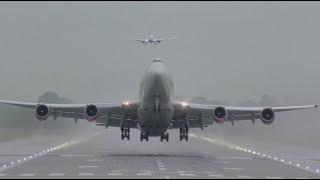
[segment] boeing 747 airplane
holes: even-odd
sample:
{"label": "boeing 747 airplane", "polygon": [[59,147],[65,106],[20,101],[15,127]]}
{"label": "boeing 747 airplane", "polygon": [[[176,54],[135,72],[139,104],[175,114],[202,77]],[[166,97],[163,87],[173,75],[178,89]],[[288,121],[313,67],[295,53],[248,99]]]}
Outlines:
{"label": "boeing 747 airplane", "polygon": [[162,41],[167,40],[174,39],[177,37],[164,38],[162,39],[156,38],[152,35],[150,35],[146,37],[143,39],[141,39],[127,38],[133,40],[140,42],[145,45],[151,44],[152,45],[157,45],[161,43]]}
{"label": "boeing 747 airplane", "polygon": [[11,105],[34,109],[36,118],[41,121],[46,120],[50,115],[54,120],[58,117],[73,118],[75,122],[79,119],[85,119],[99,126],[112,127],[119,127],[121,130],[121,140],[130,139],[130,128],[137,128],[141,131],[140,138],[141,141],[145,140],[148,141],[150,137],[160,136],[161,141],[165,140],[169,142],[169,136],[168,129],[179,129],[180,137],[180,141],[184,140],[188,142],[188,133],[190,128],[203,128],[216,123],[222,123],[229,120],[233,125],[235,121],[246,120],[250,120],[254,123],[256,119],[260,119],[264,124],[269,125],[274,121],[276,112],[313,108],[317,108],[319,105],[286,106],[284,107],[237,107],[208,104],[199,104],[177,101],[173,99],[174,95],[174,83],[166,65],[161,59],[155,59],[147,69],[140,83],[139,100],[131,102],[94,103],[82,104],[53,104],[31,103],[11,101],[5,101],[1,100],[0,103],[10,104]]}

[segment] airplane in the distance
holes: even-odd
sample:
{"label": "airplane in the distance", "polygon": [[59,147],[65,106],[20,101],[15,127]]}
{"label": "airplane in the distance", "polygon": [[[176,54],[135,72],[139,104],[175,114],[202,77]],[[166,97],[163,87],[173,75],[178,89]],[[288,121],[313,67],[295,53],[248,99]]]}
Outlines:
{"label": "airplane in the distance", "polygon": [[74,104],[58,104],[32,103],[12,101],[5,101],[1,100],[0,103],[34,109],[35,117],[41,121],[47,119],[50,115],[54,120],[58,117],[72,118],[76,121],[79,119],[85,119],[91,122],[95,122],[97,126],[114,127],[119,127],[121,130],[121,140],[125,139],[130,140],[130,128],[140,129],[140,141],[144,140],[148,141],[150,137],[160,136],[161,143],[164,140],[169,141],[169,136],[168,129],[179,129],[180,141],[184,140],[188,142],[188,133],[190,128],[201,128],[202,130],[206,127],[215,123],[221,123],[229,121],[234,125],[234,121],[247,120],[251,120],[253,124],[256,119],[260,119],[264,124],[269,125],[275,120],[275,113],[280,112],[300,109],[317,108],[319,105],[286,106],[282,107],[238,107],[209,104],[197,104],[174,100],[174,86],[172,77],[169,73],[168,68],[164,62],[160,59],[155,59],[146,70],[140,84],[139,99],[131,102],[127,101],[122,102],[100,103]]}
{"label": "airplane in the distance", "polygon": [[149,35],[142,39],[128,38],[129,39],[134,40],[140,42],[145,45],[151,44],[152,45],[157,45],[161,43],[162,41],[167,40],[173,39],[177,37],[164,38],[160,39],[161,38],[156,38],[152,35]]}

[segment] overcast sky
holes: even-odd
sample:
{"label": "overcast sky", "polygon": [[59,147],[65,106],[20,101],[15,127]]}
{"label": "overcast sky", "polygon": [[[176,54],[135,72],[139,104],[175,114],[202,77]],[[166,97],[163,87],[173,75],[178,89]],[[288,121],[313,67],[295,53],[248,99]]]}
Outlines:
{"label": "overcast sky", "polygon": [[[319,103],[320,81],[320,2],[0,2],[0,99],[24,101],[35,101],[39,95],[50,89],[77,102],[99,102],[138,98],[138,87],[144,71],[154,58],[160,57],[166,62],[173,76],[176,96],[203,96],[212,99],[225,99],[232,102],[262,95],[266,93],[281,98],[288,96],[307,103]],[[124,38],[131,37],[141,38],[149,33],[162,37],[176,36],[176,39],[165,42],[158,47],[147,47]]]}

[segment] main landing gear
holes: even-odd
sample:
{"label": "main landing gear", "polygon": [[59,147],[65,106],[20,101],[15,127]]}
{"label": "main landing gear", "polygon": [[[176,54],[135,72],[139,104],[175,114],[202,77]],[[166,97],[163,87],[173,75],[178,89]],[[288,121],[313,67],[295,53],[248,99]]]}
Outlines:
{"label": "main landing gear", "polygon": [[164,139],[165,140],[168,142],[169,140],[169,133],[164,134],[166,133],[161,133],[160,139],[162,143]]}
{"label": "main landing gear", "polygon": [[127,140],[130,140],[130,128],[128,127],[121,127],[121,140],[124,140],[124,138],[127,138]]}
{"label": "main landing gear", "polygon": [[140,141],[143,141],[145,139],[147,142],[149,139],[149,134],[145,132],[141,132],[140,137]]}
{"label": "main landing gear", "polygon": [[180,128],[180,140],[181,142],[184,138],[186,142],[187,140],[188,142],[188,134],[189,128],[187,127],[183,128]]}

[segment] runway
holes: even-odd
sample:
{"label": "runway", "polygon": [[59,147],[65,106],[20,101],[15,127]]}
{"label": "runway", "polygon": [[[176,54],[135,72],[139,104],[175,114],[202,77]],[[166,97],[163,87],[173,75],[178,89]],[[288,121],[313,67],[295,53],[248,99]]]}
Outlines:
{"label": "runway", "polygon": [[39,151],[33,154],[18,154],[12,155],[13,164],[7,164],[0,171],[0,178],[161,178],[165,179],[178,178],[266,178],[274,179],[281,178],[320,178],[320,174],[286,162],[274,158],[262,153],[258,152],[253,153],[247,149],[220,141],[207,137],[203,134],[192,133],[188,142],[179,142],[176,131],[170,131],[170,142],[160,142],[159,138],[150,138],[148,142],[139,142],[138,131],[132,130],[131,135],[132,137],[130,141],[121,141],[118,131],[114,129],[97,133],[93,133],[92,136],[82,137],[60,144],[56,144],[47,149],[39,149]]}

